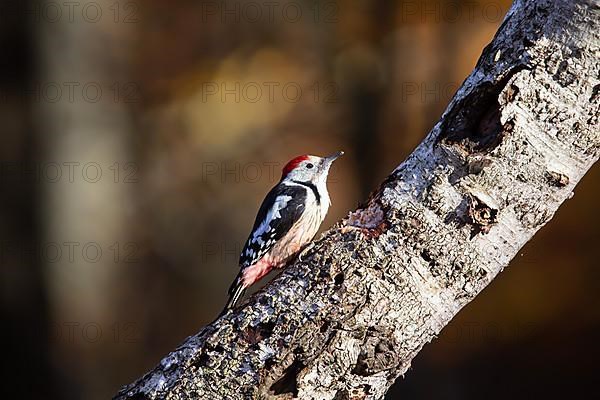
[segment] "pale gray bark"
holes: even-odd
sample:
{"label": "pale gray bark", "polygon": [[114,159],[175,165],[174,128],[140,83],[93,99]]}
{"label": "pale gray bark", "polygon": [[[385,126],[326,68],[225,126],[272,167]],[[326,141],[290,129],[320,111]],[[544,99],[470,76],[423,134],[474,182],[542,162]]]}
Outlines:
{"label": "pale gray bark", "polygon": [[597,1],[515,1],[492,43],[486,47],[476,67],[455,96],[439,123],[406,161],[402,163],[361,208],[326,232],[307,253],[235,312],[227,314],[187,340],[144,377],[121,391],[117,398],[222,399],[270,398],[332,399],[381,399],[395,379],[406,372],[414,356],[509,263],[522,246],[553,216],[560,204],[572,196],[575,185],[600,156],[600,137],[598,125],[600,87],[598,57],[600,44]]}

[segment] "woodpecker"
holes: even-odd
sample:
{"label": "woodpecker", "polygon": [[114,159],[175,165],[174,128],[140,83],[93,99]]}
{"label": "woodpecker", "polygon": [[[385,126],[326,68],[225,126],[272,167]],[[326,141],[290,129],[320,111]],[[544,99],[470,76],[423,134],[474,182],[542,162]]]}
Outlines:
{"label": "woodpecker", "polygon": [[233,308],[243,295],[246,289],[266,275],[274,268],[282,268],[307,244],[313,239],[326,215],[330,204],[330,199],[327,189],[327,177],[332,163],[345,152],[341,151],[328,157],[321,157],[309,155],[298,156],[290,161],[284,166],[279,183],[273,187],[264,200],[258,212],[251,232],[246,242],[239,259],[240,271],[229,289],[229,299],[222,313],[224,313]]}

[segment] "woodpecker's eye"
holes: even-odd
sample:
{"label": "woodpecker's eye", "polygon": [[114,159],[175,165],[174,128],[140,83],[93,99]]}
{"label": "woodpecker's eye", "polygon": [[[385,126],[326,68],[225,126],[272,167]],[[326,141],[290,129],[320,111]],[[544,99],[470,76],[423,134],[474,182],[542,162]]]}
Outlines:
{"label": "woodpecker's eye", "polygon": [[311,163],[308,163],[306,166],[307,169],[311,169],[315,166]]}

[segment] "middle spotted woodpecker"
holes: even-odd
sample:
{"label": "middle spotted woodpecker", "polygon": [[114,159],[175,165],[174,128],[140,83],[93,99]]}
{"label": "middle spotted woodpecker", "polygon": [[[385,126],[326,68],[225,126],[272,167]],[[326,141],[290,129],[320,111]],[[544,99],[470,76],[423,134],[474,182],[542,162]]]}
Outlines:
{"label": "middle spotted woodpecker", "polygon": [[222,313],[233,308],[242,296],[247,288],[262,278],[274,268],[282,268],[308,243],[313,239],[326,215],[330,204],[330,198],[326,186],[328,174],[333,161],[345,153],[341,151],[331,156],[325,157],[306,155],[297,157],[288,162],[283,169],[281,180],[267,195],[259,210],[252,230],[241,253],[239,261],[240,271],[229,289],[229,299]]}

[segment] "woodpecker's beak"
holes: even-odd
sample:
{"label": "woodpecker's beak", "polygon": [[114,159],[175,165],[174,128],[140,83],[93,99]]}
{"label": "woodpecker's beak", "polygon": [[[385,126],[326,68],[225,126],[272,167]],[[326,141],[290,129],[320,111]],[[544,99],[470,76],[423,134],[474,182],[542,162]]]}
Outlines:
{"label": "woodpecker's beak", "polygon": [[326,178],[331,166],[335,160],[345,154],[344,153],[343,151],[340,151],[336,153],[327,157],[323,158],[323,160],[320,164],[319,173],[320,175],[325,177]]}
{"label": "woodpecker's beak", "polygon": [[326,157],[327,164],[330,164],[338,158],[345,154],[344,153],[343,151],[340,151],[330,156]]}

